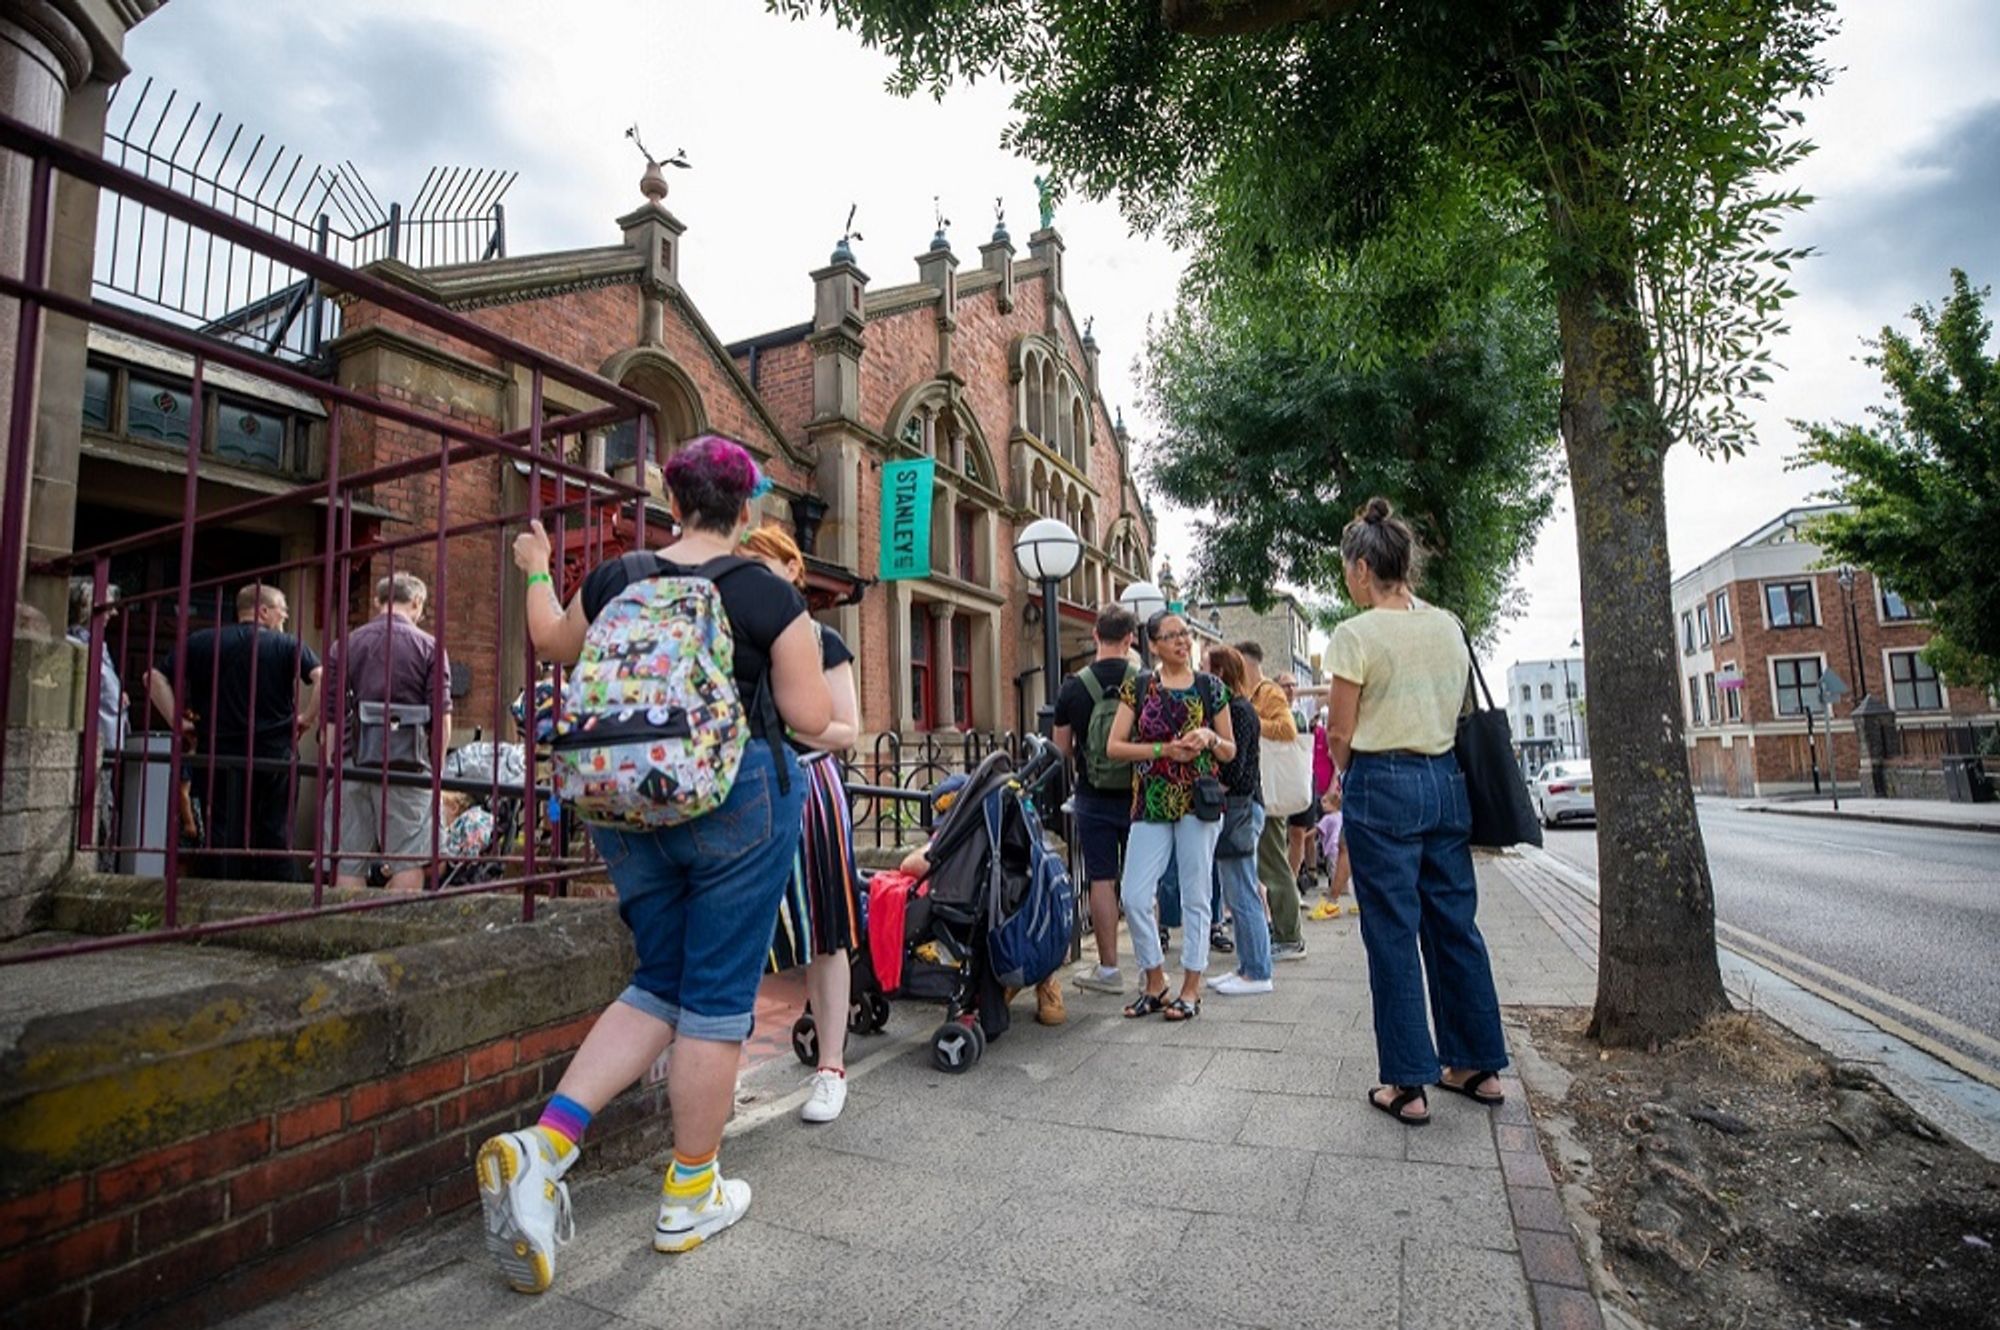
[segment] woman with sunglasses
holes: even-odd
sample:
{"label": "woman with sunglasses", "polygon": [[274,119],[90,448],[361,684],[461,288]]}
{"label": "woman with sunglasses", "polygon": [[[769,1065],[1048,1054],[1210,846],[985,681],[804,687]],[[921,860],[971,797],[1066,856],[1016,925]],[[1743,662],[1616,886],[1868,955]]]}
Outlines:
{"label": "woman with sunglasses", "polygon": [[[1133,810],[1120,891],[1143,977],[1142,994],[1124,1009],[1132,1019],[1161,1012],[1168,1021],[1184,1021],[1199,1014],[1201,981],[1208,962],[1213,860],[1221,829],[1223,791],[1216,773],[1236,752],[1228,689],[1216,676],[1194,670],[1191,633],[1181,616],[1162,610],[1144,626],[1157,665],[1125,683],[1106,748],[1109,757],[1134,763]],[[1183,913],[1182,978],[1179,996],[1169,998],[1158,924],[1156,889],[1171,859],[1174,863]]]}

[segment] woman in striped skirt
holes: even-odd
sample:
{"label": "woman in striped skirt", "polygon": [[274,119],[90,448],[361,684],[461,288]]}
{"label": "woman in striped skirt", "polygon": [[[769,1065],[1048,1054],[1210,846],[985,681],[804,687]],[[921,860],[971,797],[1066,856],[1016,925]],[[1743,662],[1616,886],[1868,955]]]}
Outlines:
{"label": "woman in striped skirt", "polygon": [[[768,971],[776,972],[806,965],[807,993],[820,1030],[818,1066],[801,1116],[808,1122],[830,1122],[839,1116],[846,1098],[844,1047],[849,1007],[852,956],[864,936],[862,885],[854,863],[851,812],[837,757],[852,746],[858,734],[858,706],[851,650],[834,630],[818,624],[822,662],[833,701],[833,720],[825,732],[811,736],[792,735],[807,785],[802,834],[792,877],[777,917]],[[781,528],[765,525],[746,536],[743,550],[804,591],[806,582],[804,559],[793,538]]]}

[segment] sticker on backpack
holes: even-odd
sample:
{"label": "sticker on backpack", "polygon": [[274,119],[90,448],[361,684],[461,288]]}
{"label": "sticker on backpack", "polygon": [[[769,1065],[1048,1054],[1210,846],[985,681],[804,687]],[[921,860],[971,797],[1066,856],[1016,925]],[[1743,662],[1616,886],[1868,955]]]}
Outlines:
{"label": "sticker on backpack", "polygon": [[595,617],[565,690],[563,711],[552,746],[557,796],[587,823],[631,830],[678,825],[715,810],[729,797],[751,729],[733,676],[734,642],[719,591],[709,576],[657,576],[631,582]]}

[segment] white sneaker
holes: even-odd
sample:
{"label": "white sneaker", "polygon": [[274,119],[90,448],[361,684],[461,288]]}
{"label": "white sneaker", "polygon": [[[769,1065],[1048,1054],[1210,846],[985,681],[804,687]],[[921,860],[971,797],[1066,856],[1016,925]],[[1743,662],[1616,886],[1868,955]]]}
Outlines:
{"label": "white sneaker", "polygon": [[553,1280],[556,1249],[574,1236],[574,1222],[567,1185],[560,1179],[579,1153],[574,1149],[559,1158],[553,1141],[537,1127],[489,1138],[477,1152],[475,1167],[485,1220],[486,1244],[511,1288],[524,1293],[544,1292]]}
{"label": "white sneaker", "polygon": [[746,1212],[751,1200],[751,1188],[746,1181],[722,1178],[718,1173],[713,1187],[700,1203],[693,1205],[678,1205],[669,1200],[662,1201],[655,1229],[654,1247],[661,1253],[685,1253],[737,1222]]}
{"label": "white sneaker", "polygon": [[840,1073],[828,1070],[819,1070],[813,1075],[810,1095],[800,1110],[802,1119],[809,1123],[827,1123],[836,1120],[843,1110],[847,1094],[846,1077]]}
{"label": "white sneaker", "polygon": [[1273,979],[1252,980],[1238,972],[1234,972],[1215,981],[1209,985],[1210,991],[1217,994],[1233,996],[1267,994],[1274,991]]}
{"label": "white sneaker", "polygon": [[1121,972],[1115,968],[1107,972],[1099,966],[1076,974],[1071,982],[1079,989],[1121,996],[1125,990]]}

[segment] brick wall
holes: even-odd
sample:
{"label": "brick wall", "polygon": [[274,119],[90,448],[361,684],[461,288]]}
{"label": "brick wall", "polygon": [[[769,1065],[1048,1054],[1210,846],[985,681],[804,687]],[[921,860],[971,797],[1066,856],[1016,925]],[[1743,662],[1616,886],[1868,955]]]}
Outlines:
{"label": "brick wall", "polygon": [[[358,1258],[426,1219],[476,1203],[472,1157],[485,1137],[531,1122],[595,1019],[593,1014],[487,1042],[339,1092],[303,1099],[216,1131],[97,1168],[0,1202],[0,1296],[8,1326],[75,1330],[153,1320],[178,1327],[207,1324],[273,1298]],[[592,1159],[603,1161],[607,1143],[619,1143],[624,1156],[664,1141],[668,1124],[664,1086],[636,1088],[606,1107],[592,1122]]]}

